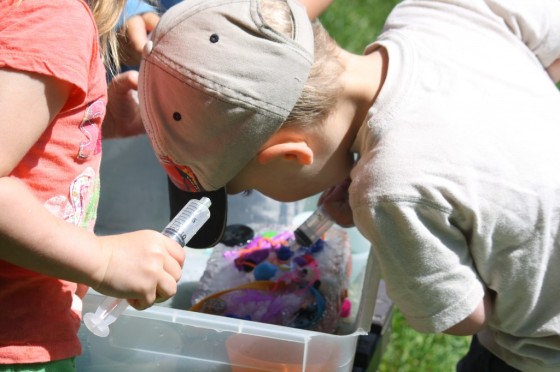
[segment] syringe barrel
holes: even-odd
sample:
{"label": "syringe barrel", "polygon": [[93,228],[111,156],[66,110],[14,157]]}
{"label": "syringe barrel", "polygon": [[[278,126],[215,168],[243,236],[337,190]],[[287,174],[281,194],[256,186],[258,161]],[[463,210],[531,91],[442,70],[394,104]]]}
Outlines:
{"label": "syringe barrel", "polygon": [[322,237],[321,236],[334,224],[334,221],[321,206],[294,231],[295,236],[298,243],[303,246],[310,246]]}
{"label": "syringe barrel", "polygon": [[[205,222],[209,219],[210,215],[209,208],[211,204],[210,199],[203,197],[199,200],[190,200],[183,208],[165,228],[162,233],[171,238],[184,247]],[[106,337],[110,331],[108,326],[114,322],[126,308],[129,305],[125,299],[119,299],[107,296],[98,307],[95,313],[88,313],[84,315],[84,323],[93,333],[101,337]]]}
{"label": "syringe barrel", "polygon": [[162,232],[165,235],[173,239],[182,246],[185,246],[196,233],[209,218],[210,214],[209,208],[210,204],[210,200],[204,197],[199,200],[191,200],[183,208],[165,228]]}

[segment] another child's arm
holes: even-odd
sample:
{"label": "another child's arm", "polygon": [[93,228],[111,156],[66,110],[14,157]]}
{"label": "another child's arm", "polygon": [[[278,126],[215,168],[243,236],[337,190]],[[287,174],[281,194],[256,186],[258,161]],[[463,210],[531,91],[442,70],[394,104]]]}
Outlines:
{"label": "another child's arm", "polygon": [[100,237],[58,218],[49,212],[34,196],[24,183],[8,175],[39,137],[65,103],[70,91],[70,85],[54,78],[30,73],[22,73],[4,69],[0,69],[0,129],[0,211],[0,258],[19,266],[51,276],[88,285],[107,295],[126,298],[138,309],[146,308],[158,300],[163,300],[175,294],[184,256],[182,248],[174,241],[155,231],[142,231],[119,235]]}
{"label": "another child's arm", "polygon": [[139,66],[141,60],[141,56],[144,45],[147,41],[148,35],[155,27],[159,21],[159,16],[156,9],[145,1],[139,0],[128,0],[125,10],[123,13],[122,18],[117,27],[119,34],[119,49],[121,62],[128,66],[134,67]]}
{"label": "another child's arm", "polygon": [[[348,188],[352,180],[347,179],[341,183],[331,188],[322,194],[318,202],[337,223],[345,228],[353,225],[352,212],[348,203]],[[491,314],[491,297],[487,291],[483,299],[473,312],[460,322],[442,332],[447,334],[461,336],[471,335],[475,334],[485,326]]]}
{"label": "another child's arm", "polygon": [[111,80],[108,89],[108,98],[107,109],[102,128],[104,139],[127,137],[145,133],[145,129],[142,122],[137,95],[138,83],[138,71],[128,71],[117,75]]}

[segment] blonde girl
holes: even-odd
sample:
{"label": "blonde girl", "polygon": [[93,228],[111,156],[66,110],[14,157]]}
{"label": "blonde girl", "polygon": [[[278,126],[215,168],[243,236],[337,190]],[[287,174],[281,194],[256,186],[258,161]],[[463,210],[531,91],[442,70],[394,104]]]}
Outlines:
{"label": "blonde girl", "polygon": [[77,334],[81,317],[81,299],[89,286],[104,294],[125,298],[138,310],[174,295],[185,254],[178,244],[158,232],[148,230],[101,237],[93,233],[100,187],[99,172],[102,132],[106,137],[132,135],[143,131],[130,90],[136,88],[137,74],[131,73],[116,76],[107,90],[107,66],[113,60],[110,70],[117,68],[116,45],[113,30],[125,0],[93,0],[88,3],[82,0],[0,0],[0,371],[57,371],[74,370],[74,357],[80,354],[81,348]]}

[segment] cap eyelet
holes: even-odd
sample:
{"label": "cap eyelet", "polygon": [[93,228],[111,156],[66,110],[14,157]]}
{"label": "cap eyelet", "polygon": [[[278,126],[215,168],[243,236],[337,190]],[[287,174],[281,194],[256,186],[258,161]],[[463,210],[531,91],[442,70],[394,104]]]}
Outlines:
{"label": "cap eyelet", "polygon": [[180,121],[182,118],[181,114],[178,112],[174,112],[173,115],[173,119],[176,121]]}
{"label": "cap eyelet", "polygon": [[217,43],[219,40],[219,35],[217,34],[212,34],[209,39],[211,43]]}

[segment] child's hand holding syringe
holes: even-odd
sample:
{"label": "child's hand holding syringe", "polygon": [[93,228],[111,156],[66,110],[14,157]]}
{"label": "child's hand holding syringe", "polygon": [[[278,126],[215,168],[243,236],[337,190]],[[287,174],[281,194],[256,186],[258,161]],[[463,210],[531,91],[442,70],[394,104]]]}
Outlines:
{"label": "child's hand holding syringe", "polygon": [[[184,247],[200,228],[210,217],[209,207],[211,203],[208,198],[204,197],[200,200],[191,200],[166,227],[161,233],[171,238]],[[99,336],[104,337],[108,335],[110,330],[108,326],[113,323],[128,305],[127,300],[110,297],[106,297],[99,306],[95,313],[88,313],[84,315],[84,322],[89,330]]]}

